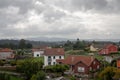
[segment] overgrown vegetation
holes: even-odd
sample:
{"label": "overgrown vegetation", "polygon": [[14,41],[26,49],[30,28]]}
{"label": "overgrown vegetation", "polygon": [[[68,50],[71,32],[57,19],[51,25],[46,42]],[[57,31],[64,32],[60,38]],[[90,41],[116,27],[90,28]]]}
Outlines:
{"label": "overgrown vegetation", "polygon": [[65,71],[69,69],[69,66],[60,64],[55,64],[57,65],[46,66],[45,69],[47,72],[52,72],[57,73],[55,72],[59,73],[62,73],[63,75],[64,71]]}
{"label": "overgrown vegetation", "polygon": [[41,60],[37,60],[37,61],[34,59],[27,59],[23,60],[19,60],[17,63],[16,68],[18,72],[23,73],[24,73],[28,80],[29,79],[31,78],[33,74],[35,74],[40,70],[42,69],[43,65],[43,61]]}
{"label": "overgrown vegetation", "polygon": [[22,78],[13,76],[9,74],[5,73],[0,73],[0,80],[24,80]]}

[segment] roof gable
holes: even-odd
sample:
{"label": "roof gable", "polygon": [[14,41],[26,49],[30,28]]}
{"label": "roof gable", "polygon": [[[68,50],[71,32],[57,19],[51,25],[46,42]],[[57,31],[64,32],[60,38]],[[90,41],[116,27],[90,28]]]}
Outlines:
{"label": "roof gable", "polygon": [[74,65],[80,62],[81,62],[88,66],[92,64],[91,63],[96,59],[94,57],[90,56],[81,56],[72,55],[68,56],[65,60],[62,60],[62,63],[72,65]]}

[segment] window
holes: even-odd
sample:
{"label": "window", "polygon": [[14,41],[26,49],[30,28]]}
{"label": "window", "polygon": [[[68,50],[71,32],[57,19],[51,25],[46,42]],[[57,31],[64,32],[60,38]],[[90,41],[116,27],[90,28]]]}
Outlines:
{"label": "window", "polygon": [[97,65],[97,69],[99,69],[99,67],[101,66]]}
{"label": "window", "polygon": [[48,65],[51,65],[51,62],[48,62]]}
{"label": "window", "polygon": [[53,56],[53,59],[55,59],[55,56]]}
{"label": "window", "polygon": [[55,65],[55,62],[52,63]]}
{"label": "window", "polygon": [[51,58],[51,56],[48,56],[48,58]]}
{"label": "window", "polygon": [[39,57],[39,54],[37,54],[37,57]]}
{"label": "window", "polygon": [[93,64],[96,64],[95,60]]}
{"label": "window", "polygon": [[51,62],[52,61],[51,56],[48,56],[48,61]]}
{"label": "window", "polygon": [[83,67],[78,67],[78,72],[84,72],[85,70],[85,68]]}
{"label": "window", "polygon": [[59,56],[59,59],[61,59],[61,56]]}
{"label": "window", "polygon": [[90,67],[90,71],[92,71],[92,67]]}

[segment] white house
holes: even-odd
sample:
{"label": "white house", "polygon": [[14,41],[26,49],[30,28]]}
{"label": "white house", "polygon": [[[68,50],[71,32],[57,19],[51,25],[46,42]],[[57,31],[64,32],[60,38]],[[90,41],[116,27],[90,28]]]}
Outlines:
{"label": "white house", "polygon": [[62,48],[48,48],[50,49],[46,49],[44,55],[44,66],[50,65],[54,65],[58,62],[55,61],[58,59],[64,59],[64,49]]}
{"label": "white house", "polygon": [[6,48],[4,49],[0,49],[0,59],[10,59],[14,58],[13,50]]}
{"label": "white house", "polygon": [[98,51],[98,48],[95,48],[93,43],[92,45],[91,43],[90,47],[90,51],[94,51],[92,52]]}
{"label": "white house", "polygon": [[33,52],[33,57],[39,57],[43,56],[44,52],[44,50],[38,49],[34,49],[32,50]]}

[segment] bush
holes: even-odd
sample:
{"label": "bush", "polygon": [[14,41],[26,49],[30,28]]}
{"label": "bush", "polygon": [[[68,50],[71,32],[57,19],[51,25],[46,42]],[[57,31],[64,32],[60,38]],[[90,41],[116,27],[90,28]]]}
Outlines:
{"label": "bush", "polygon": [[76,80],[76,79],[73,75],[72,77],[71,75],[70,80]]}
{"label": "bush", "polygon": [[1,73],[0,74],[0,80],[10,80],[10,75],[9,74]]}
{"label": "bush", "polygon": [[66,65],[58,64],[55,65],[47,66],[45,68],[47,71],[54,72],[62,73],[70,68]]}
{"label": "bush", "polygon": [[11,60],[13,61],[10,61],[11,66],[15,66],[16,65],[16,61],[15,60]]}
{"label": "bush", "polygon": [[42,61],[40,60],[41,61],[36,61],[32,59],[28,59],[24,60],[21,60],[17,62],[16,68],[18,72],[24,73],[28,80],[29,79],[31,78],[33,74],[35,74],[40,70],[42,69],[43,65]]}
{"label": "bush", "polygon": [[0,61],[0,66],[3,66],[5,63],[5,61],[1,60]]}
{"label": "bush", "polygon": [[45,80],[46,76],[45,72],[41,71],[40,70],[37,74],[32,76],[31,80]]}

